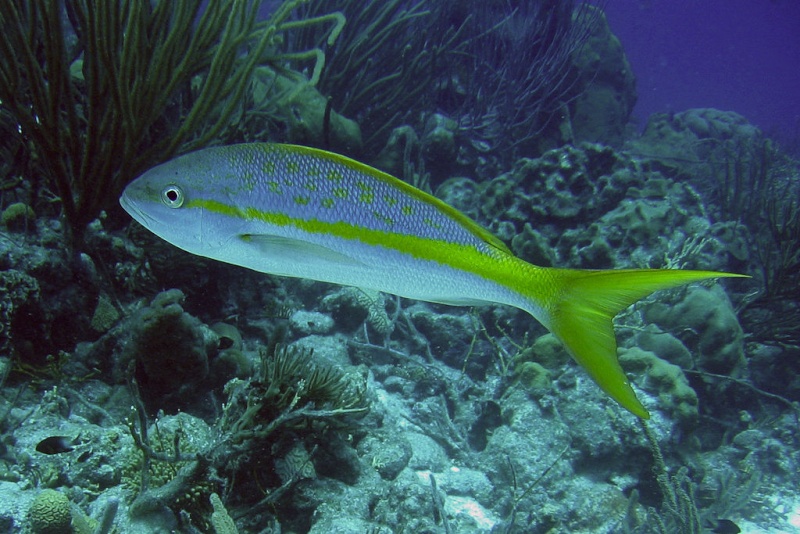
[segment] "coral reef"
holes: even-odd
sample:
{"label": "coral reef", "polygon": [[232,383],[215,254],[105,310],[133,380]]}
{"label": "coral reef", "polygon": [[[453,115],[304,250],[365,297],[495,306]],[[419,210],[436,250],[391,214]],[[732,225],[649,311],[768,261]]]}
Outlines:
{"label": "coral reef", "polygon": [[684,341],[694,356],[693,367],[715,373],[737,377],[743,372],[746,365],[744,354],[744,336],[730,301],[721,289],[717,286],[710,288],[699,286],[688,289],[684,298],[671,306],[656,302],[646,306],[644,313],[646,321],[654,323],[667,331],[678,332],[678,336],[687,336]]}
{"label": "coral reef", "polygon": [[697,423],[698,417],[698,400],[697,395],[688,382],[680,367],[664,360],[652,352],[633,347],[628,349],[622,349],[620,355],[620,363],[626,371],[631,372],[640,377],[637,382],[643,389],[648,390],[657,395],[659,399],[658,409],[669,413],[671,419],[675,420],[680,425],[691,426]]}
{"label": "coral reef", "polygon": [[[737,113],[703,108],[653,116],[638,138],[626,124],[635,95],[631,69],[600,11],[566,2],[377,2],[288,0],[257,16],[260,2],[118,2],[94,11],[74,0],[37,4],[13,0],[2,6],[0,49],[22,49],[0,65],[0,530],[4,532],[374,532],[632,532],[702,532],[735,522],[744,532],[791,531],[800,519],[796,474],[800,468],[798,344],[798,165]],[[159,159],[205,143],[254,139],[291,141],[358,155],[451,204],[489,229],[521,258],[539,265],[578,268],[696,268],[748,273],[755,278],[656,293],[615,318],[620,364],[652,416],[645,426],[611,402],[574,363],[558,340],[524,314],[506,306],[455,307],[302,280],[266,276],[190,255],[122,223],[113,202],[124,182]]]}
{"label": "coral reef", "polygon": [[72,515],[70,502],[66,495],[58,491],[49,489],[45,489],[35,498],[29,510],[30,529],[33,534],[72,534]]}

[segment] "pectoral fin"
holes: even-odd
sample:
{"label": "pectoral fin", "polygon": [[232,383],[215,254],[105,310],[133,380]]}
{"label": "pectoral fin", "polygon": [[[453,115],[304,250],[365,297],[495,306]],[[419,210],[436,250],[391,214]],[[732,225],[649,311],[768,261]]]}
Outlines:
{"label": "pectoral fin", "polygon": [[302,240],[281,236],[266,234],[241,234],[240,239],[244,242],[256,248],[260,254],[278,257],[288,262],[313,265],[336,265],[342,267],[350,267],[363,264],[347,255],[318,244]]}

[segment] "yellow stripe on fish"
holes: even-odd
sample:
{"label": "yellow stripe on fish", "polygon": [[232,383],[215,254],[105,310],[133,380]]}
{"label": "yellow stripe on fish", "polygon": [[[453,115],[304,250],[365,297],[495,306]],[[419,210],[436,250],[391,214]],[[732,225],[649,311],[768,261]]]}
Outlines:
{"label": "yellow stripe on fish", "polygon": [[500,240],[453,207],[385,173],[348,158],[322,150],[292,145],[256,143],[210,148],[187,154],[152,169],[127,186],[119,202],[138,222],[167,241],[191,253],[267,273],[304,278],[381,291],[419,300],[459,305],[496,303],[514,306],[530,313],[562,341],[572,356],[613,399],[639,417],[649,418],[618,363],[612,317],[651,292],[709,278],[742,276],[737,274],[681,270],[574,270],[537,267],[516,257]]}

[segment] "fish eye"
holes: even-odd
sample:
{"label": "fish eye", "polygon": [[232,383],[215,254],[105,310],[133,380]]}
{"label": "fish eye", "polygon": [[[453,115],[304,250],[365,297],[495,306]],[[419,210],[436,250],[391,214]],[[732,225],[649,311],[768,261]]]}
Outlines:
{"label": "fish eye", "polygon": [[170,184],[163,189],[161,195],[162,201],[167,207],[174,208],[180,208],[184,202],[184,195],[182,190],[178,185]]}

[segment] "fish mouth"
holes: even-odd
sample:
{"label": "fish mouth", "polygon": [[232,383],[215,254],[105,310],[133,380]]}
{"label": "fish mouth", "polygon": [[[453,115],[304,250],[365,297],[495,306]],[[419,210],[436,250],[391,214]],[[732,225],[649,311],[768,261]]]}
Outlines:
{"label": "fish mouth", "polygon": [[130,214],[132,218],[144,226],[148,228],[152,227],[153,224],[157,222],[155,218],[143,211],[135,202],[131,200],[127,193],[123,192],[123,195],[120,197],[119,202],[123,209]]}

